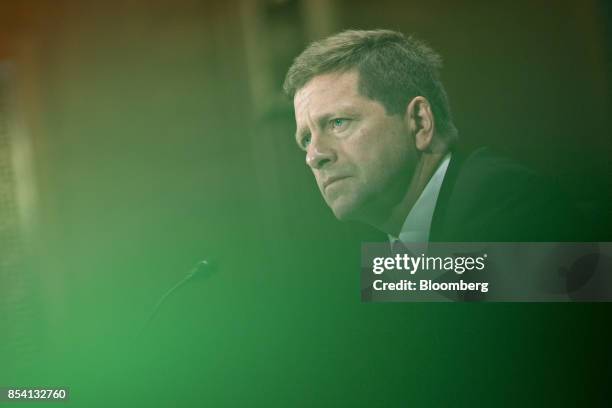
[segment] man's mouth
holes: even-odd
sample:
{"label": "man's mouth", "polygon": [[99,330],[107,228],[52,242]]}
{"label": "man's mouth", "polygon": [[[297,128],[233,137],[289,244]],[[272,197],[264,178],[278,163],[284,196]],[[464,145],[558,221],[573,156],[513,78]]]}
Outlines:
{"label": "man's mouth", "polygon": [[323,189],[325,190],[331,185],[339,181],[347,178],[351,176],[333,176],[335,177],[330,177],[323,181]]}

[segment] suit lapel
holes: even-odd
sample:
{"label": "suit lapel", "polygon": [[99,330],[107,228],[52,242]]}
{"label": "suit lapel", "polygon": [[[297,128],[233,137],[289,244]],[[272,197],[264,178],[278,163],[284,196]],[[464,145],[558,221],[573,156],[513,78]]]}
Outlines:
{"label": "suit lapel", "polygon": [[446,221],[449,205],[451,201],[456,183],[460,170],[461,166],[468,154],[460,149],[455,148],[451,150],[452,154],[451,159],[440,190],[433,215],[430,232],[430,242],[443,242],[449,240],[448,227]]}

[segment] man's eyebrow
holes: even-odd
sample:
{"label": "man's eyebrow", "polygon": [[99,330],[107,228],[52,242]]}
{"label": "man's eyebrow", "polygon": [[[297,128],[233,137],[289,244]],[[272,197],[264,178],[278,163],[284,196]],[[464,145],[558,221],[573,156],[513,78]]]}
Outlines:
{"label": "man's eyebrow", "polygon": [[[333,117],[337,115],[338,114],[330,112],[321,115],[317,118],[314,120],[320,128],[323,128],[326,123]],[[310,133],[310,130],[307,128],[298,128],[295,134],[295,138],[299,145],[299,143],[300,139],[305,135]]]}
{"label": "man's eyebrow", "polygon": [[[322,114],[314,120],[318,126],[322,128],[333,118],[346,115],[354,117],[361,116],[357,113],[355,104],[349,103],[341,104],[335,107],[333,111],[330,111]],[[300,145],[300,139],[311,132],[308,128],[298,128],[294,136],[297,144]]]}
{"label": "man's eyebrow", "polygon": [[299,129],[297,129],[294,137],[296,142],[299,144],[299,142],[303,136],[304,137],[309,131],[310,130],[303,128]]}

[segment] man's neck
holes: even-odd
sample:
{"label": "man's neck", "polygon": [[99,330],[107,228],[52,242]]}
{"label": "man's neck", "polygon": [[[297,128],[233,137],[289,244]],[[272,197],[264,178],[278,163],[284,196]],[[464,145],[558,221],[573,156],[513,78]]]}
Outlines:
{"label": "man's neck", "polygon": [[413,176],[408,189],[400,202],[392,208],[389,216],[385,219],[372,226],[389,235],[398,236],[406,218],[430,180],[447,152],[441,153],[424,153],[418,162]]}

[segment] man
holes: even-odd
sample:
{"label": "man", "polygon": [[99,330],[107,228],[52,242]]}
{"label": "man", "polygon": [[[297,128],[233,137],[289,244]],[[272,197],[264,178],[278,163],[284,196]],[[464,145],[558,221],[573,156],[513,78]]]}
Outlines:
{"label": "man", "polygon": [[307,165],[311,168],[323,197],[338,219],[364,222],[388,234],[391,239],[406,242],[449,241],[532,241],[575,240],[575,216],[560,194],[536,175],[511,161],[497,157],[487,149],[481,149],[467,156],[457,149],[458,132],[453,122],[447,96],[439,77],[441,58],[430,48],[416,39],[388,30],[359,31],[348,30],[312,44],[296,58],[285,79],[284,91],[293,98],[297,128],[295,141],[305,153]]}

